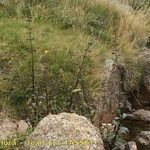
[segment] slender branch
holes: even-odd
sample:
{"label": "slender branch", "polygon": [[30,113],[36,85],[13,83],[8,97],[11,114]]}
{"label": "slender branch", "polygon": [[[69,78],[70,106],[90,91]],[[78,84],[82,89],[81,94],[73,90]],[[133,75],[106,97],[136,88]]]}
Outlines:
{"label": "slender branch", "polygon": [[84,81],[81,77],[81,85],[83,93],[83,99],[87,106],[88,113],[89,113],[91,121],[92,121],[91,109],[90,108],[87,100],[86,99],[86,93],[84,83]]}
{"label": "slender branch", "polygon": [[138,104],[142,107],[142,105],[139,101],[130,87],[130,86],[127,82],[126,85],[129,90]]}
{"label": "slender branch", "polygon": [[[32,99],[32,104],[35,104],[35,106],[33,106],[34,112],[35,121],[36,123],[39,119],[39,116],[37,112],[38,106],[38,100],[35,96],[36,91],[35,88],[35,61],[34,56],[35,58],[34,53],[35,53],[33,48],[33,44],[32,29],[32,7],[31,9],[32,4],[32,0],[28,0],[27,3],[27,9],[28,9],[27,13],[27,17],[28,27],[27,25],[28,31],[28,36],[29,46],[31,54],[31,78],[32,90],[31,94],[32,93],[31,97]],[[34,126],[35,126],[34,122],[33,125]]]}
{"label": "slender branch", "polygon": [[28,21],[27,19],[28,23],[28,27],[29,33],[28,31],[29,40],[31,55],[31,62],[32,76],[32,87],[33,99],[35,97],[34,93],[35,95],[35,77],[34,62],[34,54],[33,45],[32,40],[33,42],[32,33],[31,25],[32,19],[31,4],[31,0],[28,1],[30,2],[28,8],[29,8]]}
{"label": "slender branch", "polygon": [[[87,54],[89,50],[92,45],[92,43],[88,43],[88,45],[86,49],[85,48],[85,52],[83,56],[82,61],[79,67],[79,71],[77,76],[75,84],[73,89],[76,89],[78,85],[81,81],[83,68],[84,63],[87,56]],[[73,102],[74,93],[72,92],[69,100],[70,104],[69,105],[69,112],[71,110]]]}

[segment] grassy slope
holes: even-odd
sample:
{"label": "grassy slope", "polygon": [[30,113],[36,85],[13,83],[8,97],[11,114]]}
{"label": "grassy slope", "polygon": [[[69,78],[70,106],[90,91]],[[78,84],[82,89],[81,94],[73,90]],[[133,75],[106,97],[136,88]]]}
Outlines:
{"label": "grassy slope", "polygon": [[[91,51],[88,56],[87,71],[85,74],[85,79],[91,91],[97,92],[100,86],[101,66],[104,58],[113,58],[112,52],[117,48],[125,61],[129,63],[132,68],[135,64],[134,57],[136,54],[137,50],[134,46],[140,41],[142,41],[143,37],[147,36],[149,28],[149,20],[144,18],[148,15],[139,11],[135,14],[134,10],[123,11],[124,9],[117,9],[123,4],[117,3],[111,3],[101,0],[96,0],[93,2],[86,0],[51,0],[50,6],[46,0],[43,3],[35,4],[33,8],[33,24],[34,48],[36,52],[37,73],[40,75],[36,77],[39,80],[37,84],[41,84],[43,72],[45,66],[51,66],[47,74],[55,74],[56,78],[58,78],[62,88],[54,88],[55,91],[62,91],[59,98],[66,98],[66,88],[71,85],[72,85],[76,77],[77,71],[77,67],[81,59],[88,42],[94,41]],[[26,11],[21,1],[19,1],[15,4],[8,3],[10,4],[0,6],[2,8],[0,11],[1,16],[0,23],[0,37],[1,41],[0,48],[1,60],[2,68],[5,68],[5,72],[0,80],[2,81],[0,87],[5,96],[1,96],[1,99],[5,99],[11,94],[12,99],[17,99],[20,95],[24,95],[24,89],[27,88],[30,80],[29,76],[29,69],[27,64],[30,64],[30,59],[29,55],[27,38],[26,23],[24,15]],[[55,80],[53,75],[49,75],[48,79],[51,79]],[[53,95],[59,95],[59,92],[54,92]],[[7,80],[5,80],[5,76],[7,76]],[[11,88],[11,93],[9,92]],[[18,94],[13,95],[14,93]]]}

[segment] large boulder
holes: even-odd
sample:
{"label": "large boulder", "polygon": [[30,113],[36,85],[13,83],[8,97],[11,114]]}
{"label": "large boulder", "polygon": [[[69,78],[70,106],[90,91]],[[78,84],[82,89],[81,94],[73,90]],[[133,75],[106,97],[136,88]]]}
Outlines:
{"label": "large boulder", "polygon": [[99,94],[96,95],[95,98],[97,102],[96,105],[96,110],[95,115],[93,121],[93,122],[95,126],[100,127],[101,125],[101,123],[110,123],[114,119],[115,111],[118,106],[119,84],[117,83],[120,83],[120,76],[118,73],[118,68],[117,68],[115,63],[113,59],[107,59],[105,60],[104,60],[102,68],[103,72],[101,75],[101,84],[102,88]]}
{"label": "large boulder", "polygon": [[[141,80],[139,88],[139,93],[137,94],[139,94],[138,98],[140,102],[144,107],[144,109],[146,109],[150,110],[150,100],[149,102],[150,96],[150,58],[149,60],[150,56],[150,48],[147,49],[141,52],[141,54],[140,54],[138,59],[143,65],[143,69],[142,67],[143,72],[141,78]],[[150,44],[150,41],[149,42]]]}
{"label": "large boulder", "polygon": [[97,128],[93,126],[89,120],[85,117],[77,115],[78,114],[60,113],[62,114],[55,115],[51,115],[51,114],[42,119],[35,129],[33,133],[29,136],[25,142],[25,148],[23,149],[30,150],[104,150],[103,142],[100,134]]}
{"label": "large boulder", "polygon": [[[146,76],[144,77],[144,84],[145,84],[145,86],[147,86],[147,88],[150,86],[150,59],[149,59],[150,58],[150,49],[149,50],[147,50],[147,52],[145,53],[144,76]],[[150,90],[150,89],[149,89]],[[150,92],[150,91],[149,92]]]}
{"label": "large boulder", "polygon": [[136,141],[138,149],[139,150],[149,150],[150,148],[150,131],[143,131],[136,137]]}

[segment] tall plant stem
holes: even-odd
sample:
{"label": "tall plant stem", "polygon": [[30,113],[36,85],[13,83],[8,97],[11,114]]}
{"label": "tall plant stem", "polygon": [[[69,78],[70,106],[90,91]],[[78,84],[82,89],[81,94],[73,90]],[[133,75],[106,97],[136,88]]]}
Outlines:
{"label": "tall plant stem", "polygon": [[[87,54],[92,44],[93,43],[88,43],[88,45],[86,49],[85,48],[85,52],[82,59],[81,63],[79,67],[79,71],[77,75],[77,76],[73,90],[75,90],[80,82],[81,82],[82,78],[82,74],[83,68],[84,63],[87,56]],[[70,104],[69,105],[69,112],[71,109],[73,104],[73,100],[74,94],[72,91],[72,93],[69,100]]]}
{"label": "tall plant stem", "polygon": [[32,76],[31,74],[32,80],[32,93],[33,95],[32,96],[34,99],[35,95],[34,97],[35,93],[35,74],[34,61],[34,53],[32,41],[33,40],[32,37],[31,24],[30,20],[28,24],[29,30],[28,28],[29,32],[28,34],[29,36],[29,40],[31,55],[31,68]]}
{"label": "tall plant stem", "polygon": [[[33,48],[33,44],[32,29],[32,10],[31,5],[32,7],[32,2],[33,1],[29,0],[27,4],[28,6],[27,23],[28,21],[28,33],[29,47],[31,54],[31,78],[32,90],[31,94],[32,92],[31,99],[32,97],[32,102],[34,110],[35,123],[36,121],[37,123],[38,115],[37,111],[38,107],[38,103],[35,93],[36,95],[35,84],[35,53]],[[33,126],[35,126],[34,124]]]}

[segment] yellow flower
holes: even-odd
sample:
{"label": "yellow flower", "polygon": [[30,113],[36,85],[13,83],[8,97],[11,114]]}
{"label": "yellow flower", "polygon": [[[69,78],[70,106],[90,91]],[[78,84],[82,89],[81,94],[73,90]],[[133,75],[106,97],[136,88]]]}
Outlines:
{"label": "yellow flower", "polygon": [[49,53],[48,52],[48,50],[45,50],[45,54]]}

